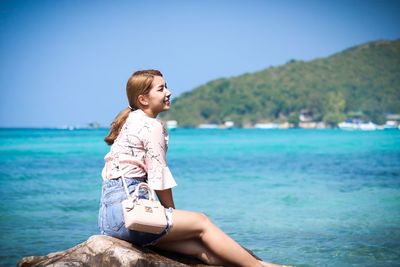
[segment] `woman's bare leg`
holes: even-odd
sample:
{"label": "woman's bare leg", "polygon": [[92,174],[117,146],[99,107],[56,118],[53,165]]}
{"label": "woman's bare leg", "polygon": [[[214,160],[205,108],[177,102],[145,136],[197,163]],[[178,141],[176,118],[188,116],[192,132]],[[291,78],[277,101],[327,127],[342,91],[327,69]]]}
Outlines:
{"label": "woman's bare leg", "polygon": [[[204,245],[199,239],[189,239],[185,240],[165,243],[162,244],[158,243],[154,246],[157,248],[168,251],[176,252],[194,257],[209,265],[222,265],[227,264],[219,258],[206,247]],[[263,261],[259,261],[263,267],[281,267],[283,266]]]}
{"label": "woman's bare leg", "polygon": [[[265,263],[260,262],[251,255],[231,238],[216,226],[203,214],[195,212],[179,210],[174,210],[173,215],[173,226],[168,234],[161,239],[158,243],[161,246],[167,247],[167,243],[172,243],[178,241],[182,241],[194,239],[200,240],[208,250],[226,265],[249,266],[266,266]],[[186,251],[175,251],[183,253]]]}
{"label": "woman's bare leg", "polygon": [[[201,240],[197,239],[188,239],[190,240],[185,240],[172,242],[158,243],[154,246],[163,250],[170,251],[192,256],[198,259],[207,264],[212,265],[224,265],[225,262],[223,261],[214,254],[206,247],[204,245]],[[260,261],[261,265],[265,267],[280,267],[282,266],[266,262]]]}
{"label": "woman's bare leg", "polygon": [[201,240],[197,239],[190,239],[186,240],[171,242],[158,243],[154,246],[163,250],[181,253],[187,255],[192,256],[197,258],[203,262],[210,265],[222,265],[225,263],[210,251],[207,247],[205,247]]}

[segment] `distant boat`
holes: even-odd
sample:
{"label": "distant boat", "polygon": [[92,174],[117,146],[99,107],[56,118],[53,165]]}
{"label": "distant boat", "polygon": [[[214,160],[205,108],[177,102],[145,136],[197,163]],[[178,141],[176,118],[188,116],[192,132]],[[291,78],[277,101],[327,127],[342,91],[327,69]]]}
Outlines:
{"label": "distant boat", "polygon": [[343,130],[357,130],[370,131],[377,130],[377,125],[371,122],[366,123],[364,122],[355,122],[357,123],[349,122],[342,122],[338,124],[338,127]]}
{"label": "distant boat", "polygon": [[358,129],[357,124],[350,122],[340,122],[338,125],[339,128],[343,130],[354,130]]}
{"label": "distant boat", "polygon": [[101,125],[97,122],[91,122],[87,123],[86,127],[83,128],[90,129],[97,129],[101,127]]}
{"label": "distant boat", "polygon": [[224,123],[224,127],[227,129],[230,129],[234,127],[234,122],[232,121],[227,121]]}
{"label": "distant boat", "polygon": [[369,123],[360,123],[359,125],[359,129],[365,131],[372,131],[377,130],[377,125],[371,122],[367,122]]}
{"label": "distant boat", "polygon": [[384,126],[384,129],[398,129],[398,126],[396,121],[387,121]]}
{"label": "distant boat", "polygon": [[258,123],[254,125],[254,128],[263,129],[278,129],[279,127],[279,125],[275,123]]}
{"label": "distant boat", "polygon": [[168,129],[173,129],[177,128],[178,124],[179,123],[175,120],[170,120],[166,122],[166,123]]}
{"label": "distant boat", "polygon": [[216,124],[202,124],[198,125],[198,128],[205,129],[214,129],[218,128],[218,125]]}

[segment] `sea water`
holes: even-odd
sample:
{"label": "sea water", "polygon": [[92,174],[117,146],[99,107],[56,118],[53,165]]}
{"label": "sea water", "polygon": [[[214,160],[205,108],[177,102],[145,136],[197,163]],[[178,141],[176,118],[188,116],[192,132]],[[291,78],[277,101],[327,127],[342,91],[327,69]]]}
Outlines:
{"label": "sea water", "polygon": [[[278,130],[234,129],[230,130],[176,129],[171,132],[167,160],[178,185],[173,191],[177,208],[202,212],[208,215],[215,224],[237,241],[265,260],[299,266],[400,266],[400,130],[371,132],[331,130]],[[97,221],[103,159],[109,148],[102,140],[108,130],[0,129],[0,266],[14,266],[21,257],[31,255],[45,255],[51,252],[64,250],[84,241],[91,235],[98,234]]]}

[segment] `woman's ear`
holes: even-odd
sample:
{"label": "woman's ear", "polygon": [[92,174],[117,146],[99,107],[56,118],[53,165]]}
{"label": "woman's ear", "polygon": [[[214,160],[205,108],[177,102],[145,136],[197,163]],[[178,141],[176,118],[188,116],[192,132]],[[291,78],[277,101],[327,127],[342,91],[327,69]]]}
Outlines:
{"label": "woman's ear", "polygon": [[147,97],[143,95],[139,95],[138,98],[139,105],[140,104],[144,106],[147,106],[148,105],[148,101]]}

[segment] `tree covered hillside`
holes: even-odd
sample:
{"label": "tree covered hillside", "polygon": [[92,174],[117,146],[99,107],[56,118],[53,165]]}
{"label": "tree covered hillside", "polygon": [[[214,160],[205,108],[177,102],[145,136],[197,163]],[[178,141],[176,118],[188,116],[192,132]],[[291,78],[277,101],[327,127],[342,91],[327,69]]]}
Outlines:
{"label": "tree covered hillside", "polygon": [[363,118],[380,124],[384,122],[386,113],[400,113],[400,40],[394,41],[376,41],[351,48],[326,58],[313,60],[308,62],[293,60],[282,66],[269,68],[255,73],[249,73],[231,78],[224,78],[212,81],[180,96],[174,100],[170,111],[164,114],[163,119],[177,120],[180,126],[195,126],[201,123],[222,123],[227,120],[232,120],[237,125],[246,125],[261,122],[273,122],[296,121],[301,110],[306,110],[311,113],[315,121],[323,121],[329,124],[333,125],[340,121],[357,114]]}

